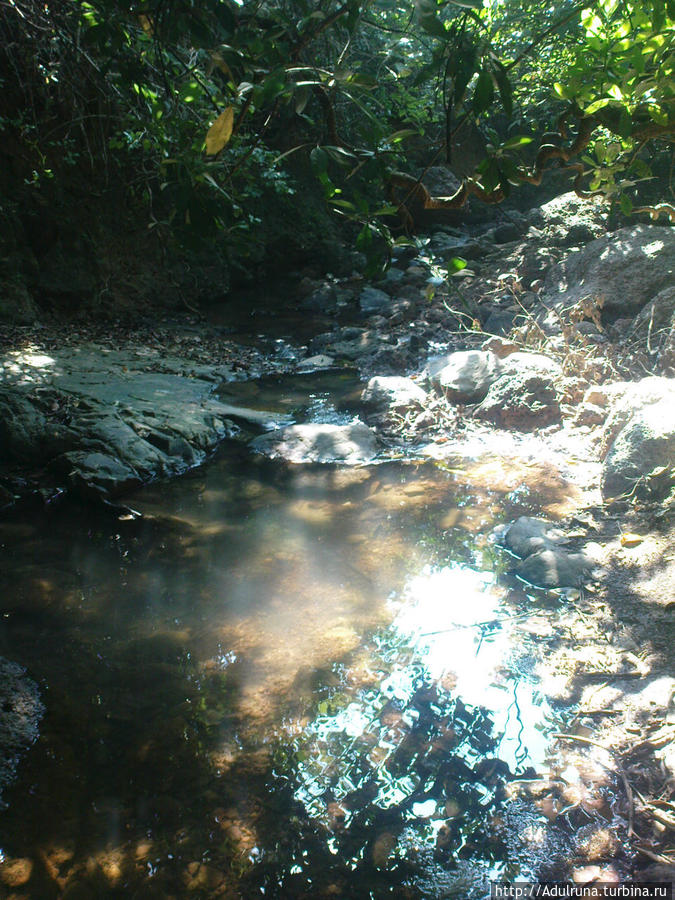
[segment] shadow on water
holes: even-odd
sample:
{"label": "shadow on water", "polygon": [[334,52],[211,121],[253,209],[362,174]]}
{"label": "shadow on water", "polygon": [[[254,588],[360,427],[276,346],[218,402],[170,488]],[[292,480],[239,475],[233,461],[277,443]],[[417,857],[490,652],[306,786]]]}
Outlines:
{"label": "shadow on water", "polygon": [[506,783],[544,763],[547,733],[556,727],[557,714],[538,691],[533,669],[536,641],[517,626],[532,613],[532,599],[500,582],[498,555],[485,536],[495,523],[529,508],[519,491],[466,484],[466,476],[430,463],[392,463],[356,468],[281,466],[231,446],[208,467],[175,483],[148,488],[131,501],[144,517],[121,522],[75,506],[2,527],[5,564],[0,654],[21,660],[41,685],[47,710],[40,740],[27,756],[0,820],[0,845],[6,862],[3,891],[26,897],[373,897],[482,896],[487,878],[513,870],[499,822]]}

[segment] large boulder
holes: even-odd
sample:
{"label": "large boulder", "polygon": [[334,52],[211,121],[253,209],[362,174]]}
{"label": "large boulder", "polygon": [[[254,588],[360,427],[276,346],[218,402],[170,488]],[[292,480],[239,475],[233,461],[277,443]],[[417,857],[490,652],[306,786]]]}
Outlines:
{"label": "large boulder", "polygon": [[426,373],[432,384],[446,394],[447,398],[458,403],[478,403],[485,397],[491,384],[498,378],[501,371],[500,359],[490,351],[469,350],[456,352],[429,360],[426,367]]}
{"label": "large boulder", "polygon": [[588,306],[587,318],[592,317],[594,307],[601,311],[603,322],[635,315],[652,299],[675,281],[675,229],[653,225],[638,225],[624,228],[593,241],[579,251],[571,253],[557,265],[550,268],[546,276],[543,293],[543,301],[550,311],[541,315],[540,324],[554,330],[560,330],[560,316],[566,317],[573,307],[583,313],[582,307]]}
{"label": "large boulder", "polygon": [[375,432],[363,423],[358,421],[345,425],[311,423],[294,425],[272,431],[255,438],[250,445],[255,451],[273,458],[280,458],[293,463],[335,463],[357,464],[370,461],[376,455],[377,443]]}
{"label": "large boulder", "polygon": [[637,382],[616,382],[593,389],[599,400],[593,401],[609,407],[601,439],[600,452],[602,458],[606,457],[619,433],[627,426],[638,411],[650,405],[664,401],[675,406],[675,380],[657,376],[650,376]]}

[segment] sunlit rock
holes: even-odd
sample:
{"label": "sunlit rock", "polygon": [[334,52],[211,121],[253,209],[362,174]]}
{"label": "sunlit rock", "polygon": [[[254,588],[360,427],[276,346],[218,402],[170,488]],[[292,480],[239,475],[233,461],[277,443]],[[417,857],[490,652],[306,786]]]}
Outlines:
{"label": "sunlit rock", "polygon": [[518,577],[531,584],[551,589],[570,587],[578,587],[592,579],[597,567],[596,562],[584,553],[568,553],[560,549],[543,549],[535,552],[520,562],[514,569]]}
{"label": "sunlit rock", "polygon": [[497,356],[489,351],[468,350],[455,352],[444,356],[429,360],[426,369],[427,374],[433,385],[445,393],[453,402],[470,403],[480,402],[486,395],[490,386],[497,378],[501,371],[501,363]]}
{"label": "sunlit rock", "polygon": [[533,372],[526,369],[504,375],[491,384],[486,396],[476,410],[475,414],[477,418],[492,422],[500,427],[523,431],[532,431],[538,428],[545,427],[560,420],[561,414],[559,398],[554,379],[550,374]]}
{"label": "sunlit rock", "polygon": [[362,402],[367,405],[382,410],[390,408],[396,409],[422,406],[426,399],[426,392],[410,378],[399,376],[374,376],[369,381],[362,394]]}
{"label": "sunlit rock", "polygon": [[627,391],[606,422],[602,443],[607,452],[603,463],[602,490],[604,497],[615,497],[637,493],[641,496],[662,496],[672,487],[673,479],[669,472],[675,458],[675,381],[650,377]]}
{"label": "sunlit rock", "polygon": [[611,321],[621,316],[632,316],[675,281],[675,232],[672,228],[654,225],[637,225],[623,228],[589,243],[580,251],[571,253],[547,273],[543,292],[545,304],[551,309],[551,313],[542,315],[540,325],[549,325],[555,331],[560,331],[560,317],[574,307],[588,319],[594,314]]}
{"label": "sunlit rock", "polygon": [[516,520],[505,532],[502,539],[504,545],[514,554],[521,557],[525,557],[539,550],[554,548],[566,540],[564,533],[550,522],[539,518],[524,516]]}
{"label": "sunlit rock", "polygon": [[281,458],[294,463],[325,463],[340,462],[352,464],[370,461],[375,455],[377,447],[376,433],[363,423],[357,421],[347,425],[323,424],[315,423],[294,425],[273,431],[255,438],[251,443],[251,447],[256,451],[274,458]]}
{"label": "sunlit rock", "polygon": [[558,196],[541,206],[530,211],[528,217],[530,224],[543,231],[544,239],[547,243],[569,246],[575,244],[582,244],[599,237],[606,231],[609,211],[609,204],[605,201],[597,198],[589,200],[580,198],[575,192],[571,191]]}

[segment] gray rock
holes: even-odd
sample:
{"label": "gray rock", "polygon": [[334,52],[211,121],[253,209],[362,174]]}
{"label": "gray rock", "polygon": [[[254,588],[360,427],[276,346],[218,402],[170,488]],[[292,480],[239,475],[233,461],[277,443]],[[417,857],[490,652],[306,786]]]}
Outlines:
{"label": "gray rock", "polygon": [[498,307],[491,312],[484,324],[483,329],[487,334],[502,336],[508,335],[512,328],[517,324],[516,319],[522,312],[519,306],[512,305],[505,308]]}
{"label": "gray rock", "polygon": [[643,496],[650,492],[658,494],[667,492],[673,484],[672,468],[669,476],[649,485],[645,481],[653,471],[662,467],[672,467],[675,463],[675,403],[671,396],[637,410],[616,437],[604,461],[601,486],[604,498],[632,494]]}
{"label": "gray rock", "polygon": [[460,351],[427,361],[426,374],[434,386],[445,392],[449,399],[461,403],[477,403],[485,397],[491,384],[498,378],[502,367],[497,356],[489,351],[469,350],[471,351]]}
{"label": "gray rock", "polygon": [[250,445],[255,451],[274,458],[279,458],[295,463],[328,463],[339,462],[349,464],[356,464],[370,461],[375,455],[377,447],[376,433],[364,424],[358,421],[348,425],[320,424],[299,424],[276,430],[255,438]]}
{"label": "gray rock", "polygon": [[501,361],[500,376],[504,376],[524,372],[547,375],[556,378],[562,376],[562,367],[557,361],[543,354],[519,351],[508,355]]}
{"label": "gray rock", "polygon": [[581,250],[570,254],[561,263],[548,270],[544,286],[545,302],[560,315],[586,298],[601,301],[603,317],[615,318],[634,315],[649,301],[675,281],[675,232],[672,228],[653,225],[639,225],[621,229],[611,234],[593,241]]}
{"label": "gray rock", "polygon": [[516,520],[513,524],[509,526],[502,539],[505,546],[517,556],[526,557],[537,551],[545,549],[554,549],[566,540],[564,533],[550,522],[539,518],[523,516]]}
{"label": "gray rock", "polygon": [[0,657],[0,809],[7,806],[2,800],[3,792],[15,777],[18,764],[22,756],[38,736],[38,726],[44,711],[36,685],[19,665]]}
{"label": "gray rock", "polygon": [[216,367],[200,366],[188,360],[155,357],[132,350],[114,351],[99,345],[85,345],[76,350],[64,349],[48,355],[14,351],[0,360],[0,463],[24,462],[43,467],[65,479],[69,485],[112,497],[137,484],[162,476],[177,474],[198,463],[227,434],[233,433],[234,426],[226,424],[228,417],[269,424],[280,417],[222,404],[212,394],[224,372]]}
{"label": "gray rock", "polygon": [[518,240],[525,229],[520,225],[513,222],[509,222],[507,223],[502,223],[495,228],[495,243],[502,244]]}
{"label": "gray rock", "polygon": [[[491,384],[485,397],[475,411],[476,418],[492,422],[500,427],[527,432],[547,426],[560,420],[561,414],[560,403],[554,377],[549,374],[524,369],[504,374]],[[512,358],[507,356],[506,361]]]}
{"label": "gray rock", "polygon": [[675,285],[670,285],[659,292],[656,297],[644,306],[636,318],[630,330],[631,334],[636,336],[648,344],[649,350],[653,353],[659,354],[667,342],[675,324]]}
{"label": "gray rock", "polygon": [[381,410],[416,407],[423,406],[427,396],[425,391],[409,378],[398,376],[374,376],[369,381],[361,396],[363,403]]}
{"label": "gray rock", "polygon": [[531,224],[543,231],[545,242],[565,246],[584,243],[600,236],[606,232],[609,212],[609,204],[601,199],[584,200],[572,191],[560,195],[542,206],[530,211],[528,219]]}
{"label": "gray rock", "polygon": [[56,458],[51,464],[53,470],[64,475],[70,485],[82,493],[93,493],[108,497],[123,493],[139,486],[143,480],[137,471],[114,456],[98,452],[70,451]]}
{"label": "gray rock", "polygon": [[362,311],[367,314],[382,314],[386,315],[392,304],[392,297],[387,293],[374,287],[368,286],[363,289],[359,296],[359,305]]}
{"label": "gray rock", "polygon": [[440,165],[429,167],[419,172],[418,177],[421,177],[423,184],[432,196],[453,196],[462,184],[454,172],[445,166]]}
{"label": "gray rock", "polygon": [[605,404],[610,406],[603,431],[600,452],[602,458],[606,457],[613,443],[623,428],[627,426],[636,412],[647,406],[665,400],[675,406],[675,380],[658,376],[650,376],[637,382],[614,382],[595,389],[599,395],[594,401],[600,405],[599,396],[606,397]]}
{"label": "gray rock", "polygon": [[524,559],[516,566],[515,571],[518,577],[531,584],[551,589],[570,587],[578,587],[591,578],[596,568],[595,561],[583,553],[567,553],[561,549],[550,548],[537,551]]}
{"label": "gray rock", "polygon": [[392,266],[387,271],[385,275],[385,281],[389,283],[397,283],[405,278],[405,271],[396,267]]}
{"label": "gray rock", "polygon": [[338,294],[333,284],[326,283],[302,299],[300,303],[301,308],[313,311],[327,313],[335,311],[338,305]]}

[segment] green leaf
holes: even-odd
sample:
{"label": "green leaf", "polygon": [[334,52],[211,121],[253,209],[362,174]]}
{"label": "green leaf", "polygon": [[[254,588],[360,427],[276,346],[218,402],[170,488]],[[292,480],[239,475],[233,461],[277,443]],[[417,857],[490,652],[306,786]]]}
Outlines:
{"label": "green leaf", "polygon": [[494,86],[492,76],[485,68],[480,72],[474,92],[473,101],[473,109],[475,114],[479,115],[487,109],[492,103],[494,96]]}
{"label": "green leaf", "polygon": [[310,153],[310,161],[313,169],[316,174],[326,172],[328,163],[328,157],[325,151],[320,147],[314,147]]}
{"label": "green leaf", "polygon": [[420,135],[420,131],[417,129],[408,128],[410,129],[403,129],[395,132],[384,139],[384,143],[398,143],[409,137]]}
{"label": "green leaf", "polygon": [[606,107],[610,103],[610,98],[604,97],[595,101],[583,110],[586,115],[592,115],[596,112]]}
{"label": "green leaf", "polygon": [[619,201],[621,210],[624,215],[628,216],[632,214],[633,205],[630,199],[626,194],[622,194]]}
{"label": "green leaf", "polygon": [[296,114],[301,115],[306,107],[311,95],[311,88],[307,85],[300,85],[295,92],[295,110]]}
{"label": "green leaf", "polygon": [[497,83],[500,96],[506,115],[510,117],[513,112],[512,86],[505,68],[500,62],[494,60],[494,77]]}
{"label": "green leaf", "polygon": [[453,274],[462,270],[467,267],[467,261],[460,257],[453,257],[448,261],[447,265],[448,273]]}
{"label": "green leaf", "polygon": [[505,141],[502,145],[502,149],[512,149],[532,143],[533,139],[531,137],[523,136],[513,136]]}
{"label": "green leaf", "polygon": [[367,90],[372,90],[378,87],[378,81],[373,77],[364,73],[351,73],[345,80],[348,84],[356,85]]}
{"label": "green leaf", "polygon": [[447,39],[449,34],[441,21],[433,14],[428,13],[419,17],[420,26],[428,34],[432,36]]}

